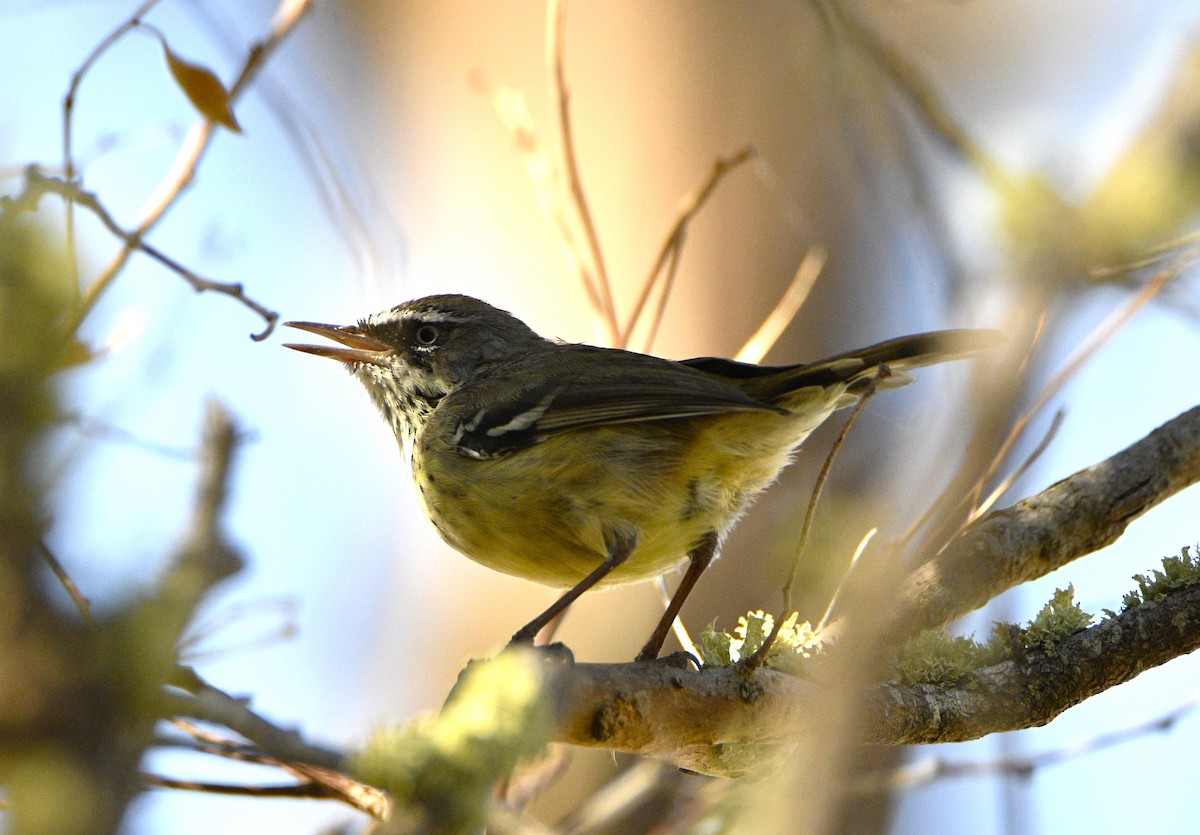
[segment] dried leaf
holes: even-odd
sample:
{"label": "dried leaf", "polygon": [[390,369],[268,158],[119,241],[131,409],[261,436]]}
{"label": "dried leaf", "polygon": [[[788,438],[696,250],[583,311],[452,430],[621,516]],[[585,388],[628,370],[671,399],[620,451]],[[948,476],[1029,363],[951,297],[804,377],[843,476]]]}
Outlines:
{"label": "dried leaf", "polygon": [[176,82],[199,113],[211,120],[236,133],[242,133],[241,128],[232,112],[230,95],[217,76],[205,67],[185,61],[173,52],[163,39],[162,44],[169,69]]}
{"label": "dried leaf", "polygon": [[87,345],[73,336],[64,344],[55,364],[55,370],[63,370],[88,363],[95,359],[97,355],[95,351]]}

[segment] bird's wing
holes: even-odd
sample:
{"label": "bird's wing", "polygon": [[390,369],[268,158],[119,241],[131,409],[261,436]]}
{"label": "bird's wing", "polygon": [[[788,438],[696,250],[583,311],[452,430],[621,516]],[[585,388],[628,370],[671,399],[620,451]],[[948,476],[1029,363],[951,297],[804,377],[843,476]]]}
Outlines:
{"label": "bird's wing", "polygon": [[[466,455],[481,458],[504,454],[539,442],[550,435],[589,427],[672,419],[741,411],[785,411],[752,398],[735,385],[672,361],[627,352],[581,346],[563,346],[554,369],[510,367],[484,378],[462,392],[453,437],[455,446]],[[531,381],[528,385],[512,385],[524,377]],[[471,409],[470,404],[485,404]]]}

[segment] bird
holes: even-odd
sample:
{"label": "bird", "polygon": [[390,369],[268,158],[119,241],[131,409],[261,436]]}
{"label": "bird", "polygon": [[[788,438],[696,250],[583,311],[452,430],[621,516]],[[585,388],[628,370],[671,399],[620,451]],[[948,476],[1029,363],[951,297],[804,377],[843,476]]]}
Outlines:
{"label": "bird", "polygon": [[744,511],[793,458],[803,441],[835,411],[853,405],[870,387],[891,388],[910,382],[909,369],[975,355],[1001,341],[996,331],[968,329],[935,331],[897,338],[807,364],[764,366],[711,356],[677,361],[636,352],[546,339],[512,314],[467,295],[441,294],[411,300],[344,326],[292,320],[286,326],[329,339],[333,344],[286,344],[288,348],[341,362],[364,387],[394,433],[409,463],[423,508],[440,536],[457,551],[494,570],[566,590],[553,604],[513,635],[512,642],[527,643],[587,590],[655,578],[687,562],[680,585],[636,660],[655,660],[683,603]]}

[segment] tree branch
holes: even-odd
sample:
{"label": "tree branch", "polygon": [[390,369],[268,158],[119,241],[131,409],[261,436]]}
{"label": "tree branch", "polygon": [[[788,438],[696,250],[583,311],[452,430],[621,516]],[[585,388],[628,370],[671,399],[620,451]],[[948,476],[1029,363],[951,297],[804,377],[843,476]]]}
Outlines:
{"label": "tree branch", "polygon": [[26,186],[22,194],[12,198],[0,198],[0,212],[34,211],[43,193],[55,193],[65,198],[69,206],[77,204],[91,211],[111,234],[123,242],[129,251],[141,251],[184,279],[197,292],[215,292],[231,297],[261,317],[265,323],[264,330],[251,336],[257,342],[267,338],[275,327],[279,314],[246,295],[241,283],[215,281],[201,276],[145,241],[142,232],[130,232],[124,229],[108,211],[95,193],[84,190],[77,184],[64,179],[45,175],[34,165],[26,167]]}
{"label": "tree branch", "polygon": [[1010,507],[989,514],[958,537],[942,553],[913,573],[902,593],[905,607],[896,628],[906,634],[927,628],[941,628],[962,615],[975,610],[1008,589],[1037,578],[1116,541],[1132,521],[1176,493],[1200,480],[1200,405],[1176,417],[1109,459],[1083,470]]}
{"label": "tree branch", "polygon": [[[568,696],[555,741],[652,756],[693,771],[723,776],[738,776],[765,746],[778,746],[814,730],[821,721],[818,684],[766,668],[749,676],[736,666],[690,671],[640,663],[566,665],[553,685]],[[1169,592],[1161,601],[1141,605],[1062,640],[1051,652],[1029,651],[1020,657],[983,669],[950,687],[887,682],[869,689],[860,742],[890,745],[965,741],[997,732],[1042,726],[1069,708],[1109,688],[1127,682],[1140,673],[1200,647],[1200,583]]]}

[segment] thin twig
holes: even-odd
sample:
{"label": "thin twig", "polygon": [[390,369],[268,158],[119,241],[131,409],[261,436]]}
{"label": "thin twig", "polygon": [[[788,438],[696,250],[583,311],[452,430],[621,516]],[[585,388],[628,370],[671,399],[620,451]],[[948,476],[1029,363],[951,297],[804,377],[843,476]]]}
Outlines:
{"label": "thin twig", "polygon": [[604,306],[586,248],[579,242],[574,211],[564,182],[565,174],[551,161],[550,156],[538,139],[536,129],[524,94],[519,90],[503,84],[495,84],[480,71],[470,74],[470,85],[488,99],[501,123],[511,136],[514,146],[522,160],[539,208],[555,230],[564,255],[573,272],[578,275],[589,302],[597,313],[602,315]]}
{"label": "thin twig", "polygon": [[304,741],[298,733],[280,728],[250,709],[243,700],[237,699],[205,681],[191,668],[179,666],[170,684],[191,694],[187,696],[166,694],[174,706],[172,713],[179,716],[186,716],[222,725],[250,740],[266,754],[286,762],[303,762],[324,768],[337,769],[345,767],[344,755],[340,752],[314,746]]}
{"label": "thin twig", "polygon": [[633,764],[595,791],[557,827],[562,835],[587,835],[595,832],[610,831],[620,817],[632,811],[658,788],[667,772],[667,766],[654,760],[646,759]]}
{"label": "thin twig", "polygon": [[882,37],[846,4],[837,2],[821,2],[821,10],[841,23],[848,35],[896,85],[901,92],[906,95],[928,127],[955,152],[959,154],[995,182],[1004,179],[1005,171],[952,115],[930,82],[911,60]]}
{"label": "thin twig", "polygon": [[[73,125],[74,105],[80,85],[84,77],[97,60],[124,35],[138,24],[140,18],[147,14],[161,0],[146,0],[132,15],[116,28],[94,48],[72,75],[63,102],[63,132],[62,141],[64,178],[71,183],[75,183],[77,172],[73,150]],[[74,207],[73,201],[68,197],[66,204],[66,241],[69,267],[72,271],[70,284],[76,303],[80,301],[80,293],[76,243]]]}
{"label": "thin twig", "polygon": [[[672,622],[672,630],[683,651],[695,658],[700,658],[701,654],[692,639],[681,617],[677,615]],[[672,596],[667,587],[665,575],[660,575],[653,580],[659,593],[664,613],[669,606]]]}
{"label": "thin twig", "polygon": [[1017,420],[989,464],[980,476],[972,493],[979,496],[983,488],[996,474],[1016,443],[1032,422],[1046,407],[1069,381],[1074,378],[1085,365],[1128,324],[1135,314],[1158,295],[1171,279],[1178,275],[1178,270],[1163,270],[1149,281],[1141,291],[1111,313],[1091,332],[1068,359],[1062,368],[1042,389],[1029,408]]}
{"label": "thin twig", "polygon": [[195,626],[180,640],[178,645],[181,657],[193,664],[199,660],[232,653],[234,649],[195,650],[197,645],[237,622],[266,613],[277,615],[279,622],[253,639],[240,642],[235,651],[243,652],[249,649],[273,645],[293,637],[298,631],[295,614],[296,602],[293,598],[281,597],[274,599],[264,599],[235,603],[224,607],[205,622]]}
{"label": "thin twig", "polygon": [[44,175],[33,165],[26,170],[27,185],[25,193],[3,205],[7,208],[13,206],[24,208],[35,206],[40,195],[48,192],[59,194],[73,204],[77,204],[91,211],[113,236],[124,242],[127,252],[140,251],[183,278],[197,292],[213,292],[229,296],[261,317],[265,323],[264,330],[250,337],[257,341],[265,340],[274,330],[279,314],[246,295],[242,283],[216,281],[201,276],[145,241],[139,232],[130,232],[121,227],[103,205],[96,194],[83,189],[77,184],[58,178]]}
{"label": "thin twig", "polygon": [[85,625],[89,627],[93,626],[93,620],[90,607],[90,600],[82,593],[73,579],[43,540],[39,540],[39,549],[43,559],[54,574],[75,605],[81,616]]}
{"label": "thin twig", "polygon": [[806,252],[793,278],[772,311],[735,356],[738,361],[756,363],[761,361],[792,321],[806,300],[826,261],[827,253],[823,247],[813,246]]}
{"label": "thin twig", "polygon": [[[1029,426],[1066,384],[1093,358],[1095,354],[1117,335],[1139,310],[1159,295],[1172,279],[1178,276],[1185,264],[1177,264],[1154,276],[1138,293],[1110,313],[1082,342],[1060,370],[1041,390],[1031,406],[1017,419],[987,465],[967,490],[956,489],[953,482],[902,536],[899,541],[905,547],[933,516],[957,513],[966,507],[963,520],[977,519],[982,513],[977,512],[984,488],[995,476]],[[946,536],[940,536],[929,551],[930,555],[946,547],[963,529],[963,522],[953,524]],[[1035,337],[1014,374],[1022,374],[1032,360],[1033,350],[1039,339]],[[994,505],[1004,494],[993,492],[987,500]],[[1040,337],[1044,324],[1044,316],[1036,334]],[[1011,487],[1012,478],[1004,482]]]}
{"label": "thin twig", "polygon": [[995,504],[1031,467],[1049,447],[1064,422],[1066,412],[1064,408],[1060,408],[1055,413],[1050,426],[1044,434],[1042,439],[1035,448],[1018,467],[1002,480],[992,492],[972,509],[963,527],[970,524],[988,512]]}
{"label": "thin twig", "polygon": [[[690,223],[707,202],[723,178],[734,169],[751,159],[756,153],[752,147],[745,146],[729,157],[717,159],[706,180],[698,189],[685,197],[674,224],[662,244],[650,271],[642,287],[639,297],[618,338],[618,346],[627,344],[642,315],[643,310],[661,275],[673,256],[673,251],[683,246]],[[659,310],[665,305],[665,297],[660,304]]]}
{"label": "thin twig", "polygon": [[1195,260],[1200,253],[1198,249],[1190,245],[1200,244],[1200,231],[1194,231],[1151,247],[1142,258],[1126,263],[1099,267],[1088,270],[1091,278],[1104,279],[1154,266],[1174,255],[1178,254],[1177,263],[1187,264]]}
{"label": "thin twig", "polygon": [[799,567],[811,533],[816,507],[835,460],[850,432],[868,402],[878,390],[880,383],[892,374],[886,365],[881,365],[860,397],[841,429],[825,460],[812,493],[801,530],[801,535],[794,554],[787,581],[782,589],[785,607],[784,618],[790,614],[792,603],[792,592]]}
{"label": "thin twig", "polygon": [[547,0],[547,60],[551,68],[551,84],[557,112],[564,171],[567,184],[587,245],[595,275],[595,285],[600,305],[600,313],[610,333],[610,337],[616,345],[621,336],[609,278],[598,234],[579,171],[570,111],[570,92],[564,69],[565,35],[565,0]]}
{"label": "thin twig", "polygon": [[827,626],[842,592],[846,588],[848,580],[862,555],[871,541],[878,532],[879,527],[872,527],[862,538],[856,548],[833,593],[821,618],[813,629],[814,634],[821,634]]}
{"label": "thin twig", "polygon": [[184,720],[173,718],[171,722],[198,741],[189,743],[175,739],[158,740],[156,744],[236,761],[282,770],[300,782],[265,786],[253,786],[242,784],[218,784],[162,777],[144,773],[143,778],[150,784],[168,788],[217,793],[296,797],[337,800],[381,820],[387,811],[387,799],[381,791],[359,781],[340,771],[312,765],[308,763],[288,761],[257,750],[246,744],[225,739]]}
{"label": "thin twig", "polygon": [[[935,544],[927,557],[952,538],[951,532],[961,529],[962,522],[976,506],[986,482],[981,480],[975,467],[982,456],[992,454],[990,434],[985,441],[976,427],[972,442],[960,466],[935,498],[894,542],[891,549],[898,553],[908,552],[916,538],[924,532],[924,540]],[[1046,331],[1048,314],[1042,312],[1021,357],[1006,378],[1011,381],[1021,379],[1026,373]],[[930,530],[929,525],[935,519],[940,521],[939,528]]]}
{"label": "thin twig", "polygon": [[80,436],[89,440],[125,445],[148,454],[180,461],[195,461],[198,452],[192,448],[167,444],[143,437],[131,431],[98,419],[89,419],[76,410],[60,414],[57,421],[63,425],[72,427]]}
{"label": "thin twig", "polygon": [[1037,494],[991,514],[973,524],[929,561],[914,570],[895,593],[902,609],[892,627],[895,635],[914,633],[923,629],[939,629],[959,617],[982,606],[1006,590],[1042,576],[1118,540],[1133,521],[1169,497],[1200,480],[1200,405],[1161,425],[1145,437],[1111,457],[1059,481]]}
{"label": "thin twig", "polygon": [[667,264],[666,274],[655,310],[650,322],[643,349],[644,352],[650,352],[660,327],[665,317],[666,306],[675,283],[682,254],[682,245],[671,248]]}
{"label": "thin twig", "polygon": [[238,796],[326,800],[346,802],[346,797],[336,790],[318,782],[310,781],[298,783],[254,785],[218,783],[171,778],[143,771],[142,778],[147,785],[159,788],[190,791],[194,792]]}

